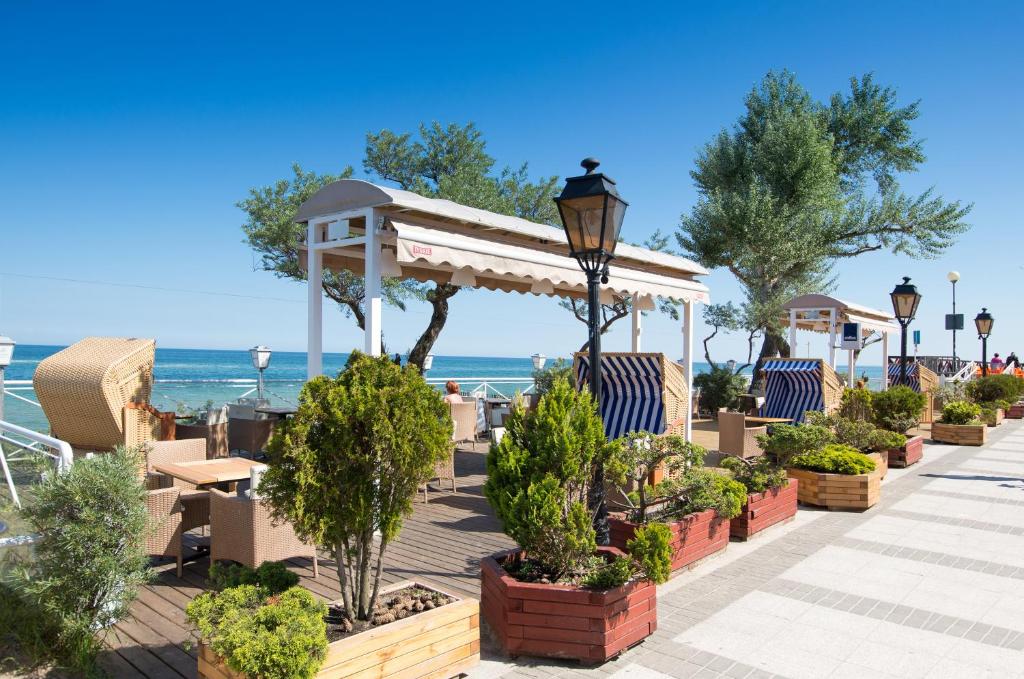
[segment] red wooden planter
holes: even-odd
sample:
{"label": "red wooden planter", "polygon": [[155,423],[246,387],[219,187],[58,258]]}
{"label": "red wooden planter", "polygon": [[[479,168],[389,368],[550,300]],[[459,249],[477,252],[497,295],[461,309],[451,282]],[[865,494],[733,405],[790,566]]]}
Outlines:
{"label": "red wooden planter", "polygon": [[[616,656],[653,633],[657,627],[656,586],[650,581],[632,582],[612,590],[598,591],[573,586],[518,582],[501,566],[507,559],[520,557],[524,552],[511,550],[481,559],[481,612],[501,647],[509,656],[526,655],[575,659],[585,663],[600,663]],[[623,553],[614,548],[598,547],[599,553],[618,556]]]}
{"label": "red wooden planter", "polygon": [[1024,418],[1024,403],[1017,403],[1010,406],[1006,413],[1005,417],[1009,419],[1020,419]]}
{"label": "red wooden planter", "polygon": [[916,463],[922,459],[923,455],[924,436],[914,436],[907,439],[906,443],[900,448],[888,450],[888,465],[892,467],[904,468]]}
{"label": "red wooden planter", "polygon": [[798,480],[790,478],[785,486],[758,493],[750,493],[740,515],[730,520],[730,536],[745,540],[768,527],[792,518],[797,513]]}
{"label": "red wooden planter", "polygon": [[[715,510],[706,510],[685,516],[678,520],[666,523],[672,533],[672,571],[694,565],[698,561],[714,553],[725,549],[729,541],[729,522],[719,518]],[[625,550],[629,540],[633,538],[638,525],[618,518],[610,518],[610,541],[612,546]]]}

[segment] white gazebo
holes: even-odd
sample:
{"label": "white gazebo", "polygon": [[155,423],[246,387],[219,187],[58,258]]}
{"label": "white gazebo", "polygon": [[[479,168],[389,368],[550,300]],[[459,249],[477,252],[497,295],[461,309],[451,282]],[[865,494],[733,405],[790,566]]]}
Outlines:
{"label": "white gazebo", "polygon": [[[586,276],[570,256],[566,237],[562,229],[488,211],[357,180],[340,180],[320,189],[301,205],[295,221],[308,225],[304,242],[298,244],[301,264],[307,269],[310,282],[321,280],[323,268],[351,271],[365,276],[365,352],[374,356],[381,353],[382,307],[381,278],[395,277],[514,292],[587,299]],[[641,352],[641,311],[655,308],[654,298],[667,298],[683,303],[683,347],[685,370],[692,391],[693,302],[708,303],[708,288],[695,278],[709,272],[689,259],[620,243],[601,293],[603,301],[626,297],[634,300],[632,320],[632,351]],[[322,373],[322,286],[311,284],[308,288],[308,376]],[[690,437],[689,407],[685,434]]]}
{"label": "white gazebo", "polygon": [[[793,298],[782,307],[788,314],[789,340],[792,355],[796,354],[796,335],[797,329],[829,334],[829,362],[832,368],[836,367],[837,340],[843,323],[860,323],[860,342],[877,332],[881,337],[883,359],[882,388],[888,388],[887,360],[889,333],[900,331],[900,327],[892,314],[821,294],[808,294]],[[854,386],[856,362],[855,350],[848,348],[848,386]]]}

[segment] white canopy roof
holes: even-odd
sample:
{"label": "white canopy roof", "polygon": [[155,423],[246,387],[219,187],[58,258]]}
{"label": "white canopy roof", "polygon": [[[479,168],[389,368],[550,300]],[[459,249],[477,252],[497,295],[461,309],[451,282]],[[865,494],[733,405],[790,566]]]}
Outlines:
{"label": "white canopy roof", "polygon": [[[383,248],[383,275],[397,276],[499,290],[577,297],[586,296],[586,279],[576,262],[568,254],[568,244],[563,230],[527,220],[464,206],[447,200],[426,198],[404,190],[381,187],[361,180],[340,180],[321,189],[301,206],[295,221],[319,224],[349,218],[349,236],[365,233],[365,220],[355,215],[372,207],[384,218],[377,222]],[[708,287],[694,279],[708,270],[685,258],[620,243],[610,269],[608,284],[602,286],[602,296],[639,296],[643,307],[651,308],[655,297],[708,302]],[[328,241],[322,244],[324,267],[363,272],[364,247],[360,244],[341,241],[333,248]]]}
{"label": "white canopy roof", "polygon": [[[873,331],[888,333],[898,331],[899,326],[892,314],[822,294],[808,294],[795,297],[783,306],[784,311],[796,311],[796,327],[803,330],[826,333],[830,332],[828,310],[836,309],[836,323],[861,323],[862,333],[869,333]],[[788,314],[783,323],[790,324],[790,319]]]}

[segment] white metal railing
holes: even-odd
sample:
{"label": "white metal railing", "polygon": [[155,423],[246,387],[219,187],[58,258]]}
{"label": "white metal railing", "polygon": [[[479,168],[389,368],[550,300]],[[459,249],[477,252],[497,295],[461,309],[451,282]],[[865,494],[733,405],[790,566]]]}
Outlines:
{"label": "white metal railing", "polygon": [[[502,390],[514,393],[513,387],[527,385],[524,389],[517,390],[524,394],[530,393],[536,387],[535,380],[531,377],[503,377],[499,378],[487,377],[429,377],[425,380],[432,385],[443,385],[450,381],[458,382],[464,390],[474,394],[479,394],[486,398],[493,396],[506,399],[511,397]],[[471,389],[467,388],[471,385],[476,385]],[[500,385],[503,388],[499,389],[496,385]]]}
{"label": "white metal railing", "polygon": [[967,361],[956,373],[944,378],[943,382],[961,382],[968,381],[974,378],[977,368],[976,362],[971,361]]}
{"label": "white metal railing", "polygon": [[0,446],[0,464],[14,504],[20,508],[20,502],[15,484],[8,463],[25,460],[28,454],[41,455],[52,458],[59,473],[65,470],[73,463],[73,453],[70,444],[64,441],[20,426],[12,423],[0,420],[0,441],[14,447],[15,451],[8,457]]}

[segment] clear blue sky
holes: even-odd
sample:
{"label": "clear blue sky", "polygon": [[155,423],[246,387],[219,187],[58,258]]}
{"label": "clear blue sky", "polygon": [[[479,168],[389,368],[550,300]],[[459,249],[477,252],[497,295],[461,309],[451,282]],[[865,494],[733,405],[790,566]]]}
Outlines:
{"label": "clear blue sky", "polygon": [[[911,192],[934,186],[943,196],[975,203],[970,235],[940,261],[911,261],[888,254],[873,254],[840,264],[837,294],[866,305],[889,309],[888,292],[902,275],[911,275],[924,294],[919,320],[925,353],[949,352],[950,339],[941,322],[949,306],[948,269],[960,270],[959,304],[970,320],[984,303],[997,319],[990,351],[1024,351],[1024,324],[1018,307],[1022,285],[1020,209],[1024,52],[1021,48],[1022,11],[1018,3],[674,3],[468,3],[460,8],[438,4],[327,3],[315,10],[306,3],[21,3],[0,8],[0,272],[0,332],[25,343],[67,343],[89,334],[152,336],[165,347],[242,348],[261,342],[283,350],[305,348],[305,287],[258,270],[240,230],[243,215],[233,206],[249,189],[287,175],[292,161],[323,172],[360,164],[366,131],[414,129],[421,121],[476,122],[500,166],[528,161],[534,175],[573,174],[581,157],[595,154],[631,203],[623,235],[638,242],[656,229],[673,230],[696,199],[689,173],[697,149],[741,113],[743,95],[770,69],[790,68],[819,99],[847,86],[848,76],[873,71],[880,82],[897,87],[902,102],[922,99],[916,133],[925,139],[926,165],[902,183]],[[469,355],[565,354],[583,342],[585,329],[548,298],[477,291],[457,296],[435,353]],[[393,349],[408,349],[428,319],[426,306],[404,312],[385,309],[385,339]],[[325,349],[340,352],[362,343],[353,323],[327,304]],[[652,316],[646,323],[645,348],[680,356],[679,325]],[[739,300],[739,289],[726,271],[708,277],[714,301]],[[740,357],[744,342],[736,335],[717,342],[715,358]],[[154,290],[31,278],[27,275],[167,288]],[[628,322],[622,322],[605,347],[628,348]],[[979,343],[968,333],[960,335],[961,355]],[[812,354],[822,355],[825,342],[816,336],[810,338]],[[881,353],[871,349],[862,360],[877,364]]]}

